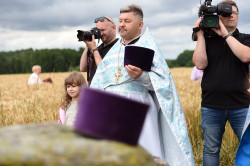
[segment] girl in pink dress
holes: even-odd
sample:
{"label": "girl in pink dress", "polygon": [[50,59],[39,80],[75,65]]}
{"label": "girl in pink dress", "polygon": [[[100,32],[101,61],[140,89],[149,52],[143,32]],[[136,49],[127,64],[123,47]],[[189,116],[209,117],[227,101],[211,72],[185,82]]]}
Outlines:
{"label": "girl in pink dress", "polygon": [[62,106],[59,110],[59,114],[58,123],[67,125],[72,126],[73,126],[74,123],[76,118],[77,109],[79,96],[81,89],[82,86],[86,85],[86,81],[81,73],[81,72],[74,71],[65,79],[64,84],[65,94]]}

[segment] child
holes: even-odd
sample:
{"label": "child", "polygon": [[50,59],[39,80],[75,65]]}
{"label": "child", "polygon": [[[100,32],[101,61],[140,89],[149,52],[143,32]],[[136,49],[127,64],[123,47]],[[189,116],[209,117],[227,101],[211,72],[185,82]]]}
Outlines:
{"label": "child", "polygon": [[74,71],[65,79],[64,83],[65,95],[64,100],[62,104],[62,108],[60,108],[59,113],[58,123],[64,124],[66,125],[73,126],[76,118],[77,109],[78,101],[81,89],[82,86],[87,84],[83,76],[80,72]]}
{"label": "child", "polygon": [[28,82],[29,85],[39,84],[43,83],[42,82],[39,77],[39,75],[41,72],[41,66],[37,65],[36,65],[32,67],[32,72],[33,72],[30,76]]}

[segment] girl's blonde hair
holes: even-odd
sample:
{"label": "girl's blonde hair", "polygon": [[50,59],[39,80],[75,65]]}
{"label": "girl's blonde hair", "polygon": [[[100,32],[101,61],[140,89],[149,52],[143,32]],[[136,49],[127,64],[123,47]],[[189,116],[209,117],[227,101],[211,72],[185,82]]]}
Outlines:
{"label": "girl's blonde hair", "polygon": [[86,85],[86,81],[81,72],[75,71],[74,71],[70,73],[68,77],[67,76],[64,82],[64,86],[65,94],[64,99],[62,104],[63,108],[63,109],[67,109],[70,105],[70,103],[72,99],[72,98],[67,92],[67,85],[71,85],[80,86],[80,88],[84,85]]}

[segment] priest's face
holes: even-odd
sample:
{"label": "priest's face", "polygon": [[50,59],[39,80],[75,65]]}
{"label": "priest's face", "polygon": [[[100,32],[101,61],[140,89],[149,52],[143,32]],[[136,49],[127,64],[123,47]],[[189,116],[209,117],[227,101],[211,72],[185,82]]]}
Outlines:
{"label": "priest's face", "polygon": [[120,35],[123,39],[125,43],[126,44],[132,40],[136,37],[140,35],[142,27],[143,27],[143,21],[139,18],[140,17],[136,15],[135,16],[133,12],[129,12],[127,13],[121,13],[119,18],[118,29]]}

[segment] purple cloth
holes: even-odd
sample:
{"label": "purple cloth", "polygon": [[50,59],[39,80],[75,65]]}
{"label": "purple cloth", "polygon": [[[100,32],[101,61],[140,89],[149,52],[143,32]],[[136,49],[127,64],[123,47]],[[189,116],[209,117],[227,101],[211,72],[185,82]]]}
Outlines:
{"label": "purple cloth", "polygon": [[75,130],[83,134],[96,138],[104,139],[113,140],[133,145],[137,145],[138,141],[142,128],[149,106],[143,103],[136,101],[111,93],[86,87],[84,87],[81,93],[79,104],[79,108],[77,114],[75,125]]}
{"label": "purple cloth", "polygon": [[151,70],[152,63],[154,55],[154,50],[148,48],[136,46],[130,45],[125,47],[124,65],[130,65],[128,64],[141,68],[142,70],[149,71]]}

